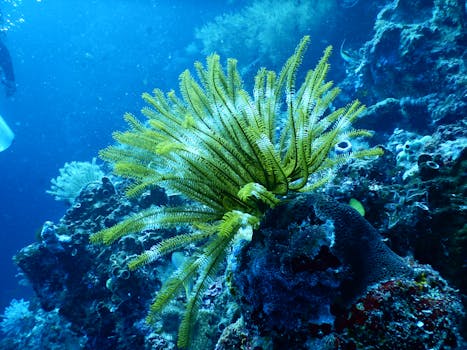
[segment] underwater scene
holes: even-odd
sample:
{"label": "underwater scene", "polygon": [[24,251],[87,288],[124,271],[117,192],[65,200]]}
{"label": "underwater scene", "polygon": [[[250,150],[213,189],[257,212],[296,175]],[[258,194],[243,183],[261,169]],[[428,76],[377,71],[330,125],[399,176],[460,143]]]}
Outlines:
{"label": "underwater scene", "polygon": [[0,244],[2,287],[0,293],[0,349],[243,350],[434,350],[467,349],[467,5],[465,0],[229,0],[210,1],[126,0],[1,0],[0,5]]}

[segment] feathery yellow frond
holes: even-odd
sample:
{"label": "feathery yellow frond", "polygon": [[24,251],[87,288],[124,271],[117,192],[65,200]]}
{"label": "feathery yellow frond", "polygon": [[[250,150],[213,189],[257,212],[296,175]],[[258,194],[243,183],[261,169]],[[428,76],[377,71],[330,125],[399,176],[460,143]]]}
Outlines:
{"label": "feathery yellow frond", "polygon": [[383,152],[379,148],[351,151],[345,155],[334,155],[334,148],[340,141],[371,136],[370,131],[353,129],[352,124],[365,108],[357,100],[344,107],[331,108],[340,90],[326,79],[330,66],[328,62],[332,50],[329,46],[314,69],[308,71],[302,84],[296,87],[296,77],[309,41],[307,36],[301,40],[292,56],[288,59],[279,74],[261,67],[256,76],[252,95],[244,90],[236,59],[228,59],[224,70],[219,56],[215,54],[208,56],[205,64],[196,61],[194,75],[187,70],[180,75],[179,89],[181,98],[173,90],[165,94],[158,88],[141,96],[147,105],[141,112],[148,119],[143,123],[128,113],[124,117],[129,126],[129,131],[113,133],[114,138],[120,145],[109,147],[100,152],[102,158],[113,163],[116,173],[133,181],[126,193],[136,195],[149,188],[159,186],[171,193],[179,193],[193,202],[192,206],[172,208],[150,208],[129,217],[115,226],[91,235],[91,242],[109,244],[127,234],[185,224],[195,227],[194,231],[165,239],[129,262],[131,270],[153,262],[161,256],[194,243],[202,245],[201,250],[190,258],[163,284],[150,309],[148,321],[153,322],[156,316],[193,278],[197,280],[187,299],[186,311],[180,326],[178,345],[182,348],[188,347],[202,295],[236,239],[250,239],[254,228],[258,226],[266,211],[276,205],[291,192],[314,190],[332,179],[332,174],[339,166],[352,159],[379,155]]}
{"label": "feathery yellow frond", "polygon": [[199,231],[199,232],[177,235],[173,237],[166,239],[139,255],[128,263],[129,270],[134,270],[144,265],[151,263],[166,254],[170,253],[186,246],[190,244],[195,243],[204,239],[208,237],[214,233],[211,232]]}

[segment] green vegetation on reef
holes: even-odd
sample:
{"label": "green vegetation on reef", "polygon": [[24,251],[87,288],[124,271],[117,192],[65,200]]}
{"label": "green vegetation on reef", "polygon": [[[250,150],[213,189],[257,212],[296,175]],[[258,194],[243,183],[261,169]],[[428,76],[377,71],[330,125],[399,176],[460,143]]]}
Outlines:
{"label": "green vegetation on reef", "polygon": [[338,6],[335,0],[309,0],[305,1],[293,0],[252,0],[243,6],[237,7],[235,11],[225,13],[205,23],[195,31],[196,40],[187,48],[189,52],[195,53],[200,51],[207,55],[215,52],[224,57],[234,56],[239,60],[241,69],[246,70],[257,63],[272,65],[276,67],[280,66],[294,48],[295,42],[290,39],[300,37],[308,33],[312,35],[321,35],[324,22],[328,31],[332,32],[335,25],[336,18],[333,14],[338,14]]}
{"label": "green vegetation on reef", "polygon": [[163,285],[154,300],[147,319],[150,323],[155,321],[155,316],[186,287],[188,281],[194,280],[186,305],[186,310],[179,329],[178,346],[183,349],[189,346],[193,327],[202,297],[236,239],[250,239],[266,211],[276,205],[290,192],[309,191],[321,186],[331,179],[333,170],[351,159],[380,155],[383,151],[378,148],[360,150],[343,155],[333,154],[333,148],[339,142],[361,136],[371,136],[370,131],[352,129],[352,125],[364,108],[357,100],[342,108],[329,108],[340,90],[324,80],[329,68],[328,59],[332,48],[327,48],[315,69],[308,71],[302,84],[297,90],[295,85],[296,75],[309,41],[307,36],[301,40],[294,53],[286,62],[279,74],[262,68],[256,74],[253,96],[244,91],[235,59],[229,59],[224,73],[218,55],[208,56],[206,66],[199,62],[194,63],[198,81],[187,70],[180,75],[181,99],[172,91],[165,95],[157,88],[152,95],[145,93],[142,98],[149,104],[141,111],[147,118],[147,123],[142,123],[130,114],[124,116],[130,127],[129,131],[113,133],[119,145],[109,147],[101,151],[101,157],[113,163],[115,174],[134,180],[133,185],[128,188],[128,195],[135,196],[156,185],[171,193],[181,194],[191,201],[186,206],[172,207],[153,207],[135,214],[116,225],[91,235],[91,242],[110,244],[123,236],[145,230],[188,224],[193,228],[191,232],[165,239],[129,262],[129,268],[133,270],[193,243],[200,243],[199,251],[184,262]]}

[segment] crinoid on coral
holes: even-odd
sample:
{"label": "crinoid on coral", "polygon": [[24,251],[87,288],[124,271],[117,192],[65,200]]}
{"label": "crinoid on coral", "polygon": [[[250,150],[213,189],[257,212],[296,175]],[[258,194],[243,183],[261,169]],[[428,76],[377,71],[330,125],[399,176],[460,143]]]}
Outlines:
{"label": "crinoid on coral", "polygon": [[344,107],[333,109],[331,105],[340,90],[324,80],[330,66],[327,61],[332,49],[327,48],[315,69],[308,71],[304,81],[298,89],[295,85],[296,75],[310,38],[304,37],[278,74],[263,68],[257,72],[252,96],[244,90],[234,59],[229,59],[224,73],[218,55],[208,56],[206,66],[199,62],[195,63],[198,82],[187,69],[180,77],[181,99],[172,91],[165,95],[157,88],[152,95],[145,93],[142,98],[149,104],[141,111],[148,118],[145,124],[128,113],[125,117],[131,130],[115,133],[114,137],[120,145],[109,147],[101,152],[101,157],[113,163],[116,174],[135,180],[127,194],[134,197],[150,187],[160,186],[168,192],[181,194],[189,200],[186,205],[175,207],[152,207],[131,216],[115,226],[100,231],[91,236],[91,242],[109,244],[126,235],[146,230],[185,224],[191,225],[193,231],[165,239],[129,262],[131,270],[154,261],[162,256],[194,243],[200,243],[199,251],[184,262],[162,286],[151,307],[147,320],[153,323],[157,314],[182,291],[190,280],[196,280],[187,297],[185,312],[179,330],[178,347],[183,348],[189,347],[192,330],[203,294],[237,239],[250,239],[266,211],[280,202],[291,192],[309,191],[321,186],[331,179],[332,171],[351,159],[379,155],[383,152],[378,148],[350,151],[346,154],[335,155],[332,150],[340,141],[372,135],[366,130],[356,130],[351,127],[364,108],[357,100]]}
{"label": "crinoid on coral", "polygon": [[71,205],[85,187],[91,183],[100,181],[104,175],[104,173],[96,163],[96,159],[93,158],[92,162],[81,162],[73,161],[70,163],[66,162],[63,167],[59,169],[60,175],[51,180],[51,188],[45,192],[52,195],[53,195],[56,200],[61,201],[66,201]]}

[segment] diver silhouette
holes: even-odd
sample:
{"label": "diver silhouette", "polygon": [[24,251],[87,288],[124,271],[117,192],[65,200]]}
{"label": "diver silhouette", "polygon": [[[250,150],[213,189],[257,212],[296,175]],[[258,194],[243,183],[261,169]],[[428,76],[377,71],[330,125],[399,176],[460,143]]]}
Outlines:
{"label": "diver silhouette", "polygon": [[[1,31],[4,32],[0,36],[0,67],[1,79],[2,83],[5,87],[5,92],[7,97],[11,96],[15,93],[16,89],[15,77],[13,67],[12,60],[9,52],[4,42],[5,36],[5,31]],[[3,27],[4,21],[3,13],[0,9],[0,26]]]}
{"label": "diver silhouette", "polygon": [[16,86],[14,73],[13,66],[10,54],[4,42],[0,38],[0,67],[2,74],[2,82],[5,86],[5,92],[7,97],[12,96],[16,90]]}
{"label": "diver silhouette", "polygon": [[[0,37],[0,65],[1,81],[5,88],[5,93],[7,97],[12,96],[16,90],[16,86],[12,60],[9,52],[3,41],[3,37]],[[6,122],[0,114],[0,152],[6,150],[11,144],[14,138],[14,134]],[[0,10],[0,23],[3,22],[3,16]]]}

